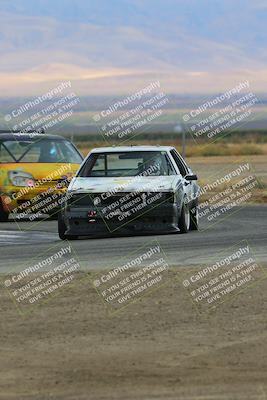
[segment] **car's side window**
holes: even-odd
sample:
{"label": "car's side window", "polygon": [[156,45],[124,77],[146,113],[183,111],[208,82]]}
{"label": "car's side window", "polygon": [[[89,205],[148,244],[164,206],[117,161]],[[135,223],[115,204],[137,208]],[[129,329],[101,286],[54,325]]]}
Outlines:
{"label": "car's side window", "polygon": [[175,175],[177,174],[172,163],[171,162],[171,161],[168,155],[166,153],[165,156],[167,168],[167,172],[168,171],[167,175]]}
{"label": "car's side window", "polygon": [[171,150],[171,154],[174,159],[175,162],[178,167],[178,168],[180,172],[183,177],[187,175],[188,173],[188,169],[184,162],[183,161],[176,152],[175,150]]}

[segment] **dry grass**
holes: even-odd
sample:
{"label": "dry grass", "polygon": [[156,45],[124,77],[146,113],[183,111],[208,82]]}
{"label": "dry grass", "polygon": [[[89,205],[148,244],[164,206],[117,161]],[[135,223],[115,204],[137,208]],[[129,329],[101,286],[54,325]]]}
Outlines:
{"label": "dry grass", "polygon": [[214,144],[198,145],[192,145],[188,146],[187,152],[187,156],[191,157],[202,156],[206,157],[213,156],[231,156],[238,155],[236,156],[243,155],[260,155],[267,154],[267,146],[262,145],[258,144],[247,143],[241,144],[243,143],[212,143]]}
{"label": "dry grass", "polygon": [[[259,144],[255,143],[229,143],[221,142],[209,144],[195,144],[191,142],[186,147],[186,153],[187,157],[204,157],[227,156],[233,156],[256,155],[267,155],[267,143],[263,143]],[[105,143],[101,142],[77,142],[76,145],[84,155],[87,155],[90,150],[95,147],[103,147]],[[174,145],[181,152],[181,146],[180,142],[177,142],[168,140],[164,142],[158,141],[156,143],[152,141],[132,142],[130,144],[146,144],[151,145],[155,144],[166,145]]]}

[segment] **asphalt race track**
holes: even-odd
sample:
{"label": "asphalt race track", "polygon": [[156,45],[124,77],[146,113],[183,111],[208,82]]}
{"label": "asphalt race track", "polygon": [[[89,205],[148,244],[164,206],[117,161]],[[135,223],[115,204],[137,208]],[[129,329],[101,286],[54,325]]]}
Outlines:
{"label": "asphalt race track", "polygon": [[[122,237],[85,238],[70,242],[76,252],[83,268],[87,269],[98,269],[107,268],[118,259],[138,249],[145,243],[157,239],[168,257],[169,265],[178,266],[202,265],[210,262],[211,258],[243,240],[247,240],[254,252],[256,260],[262,264],[267,262],[267,205],[255,205],[244,207],[233,212],[225,218],[217,223],[211,223],[201,221],[201,232],[194,231],[184,235],[178,233],[170,234],[141,235]],[[28,221],[17,223],[11,219],[8,223],[0,223],[0,241],[1,257],[0,272],[10,272],[14,267],[43,253],[50,247],[62,243],[57,237],[57,221],[38,221],[33,225]]]}

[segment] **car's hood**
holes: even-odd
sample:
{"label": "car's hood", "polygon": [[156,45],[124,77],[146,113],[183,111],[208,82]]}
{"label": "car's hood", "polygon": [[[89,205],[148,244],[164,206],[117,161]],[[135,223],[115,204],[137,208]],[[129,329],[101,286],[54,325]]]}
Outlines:
{"label": "car's hood", "polygon": [[88,177],[84,178],[80,177],[73,178],[69,186],[69,191],[80,192],[93,193],[114,192],[153,191],[157,192],[166,191],[174,191],[178,186],[182,184],[180,176],[156,176],[144,177],[136,176],[134,177],[100,178]]}

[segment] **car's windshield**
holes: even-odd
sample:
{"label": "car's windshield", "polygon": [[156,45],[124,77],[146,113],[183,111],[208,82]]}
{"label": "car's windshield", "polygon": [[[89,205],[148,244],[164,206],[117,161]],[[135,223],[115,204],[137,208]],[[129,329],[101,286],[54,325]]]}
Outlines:
{"label": "car's windshield", "polygon": [[16,162],[27,163],[74,163],[81,164],[82,158],[76,149],[69,141],[65,140],[48,139],[34,140],[28,140],[19,141],[15,140],[8,140],[0,141],[0,163],[12,163]]}
{"label": "car's windshield", "polygon": [[151,176],[174,175],[175,172],[169,160],[165,151],[130,151],[126,152],[94,153],[90,156],[78,175],[82,177],[110,177],[133,176]]}

